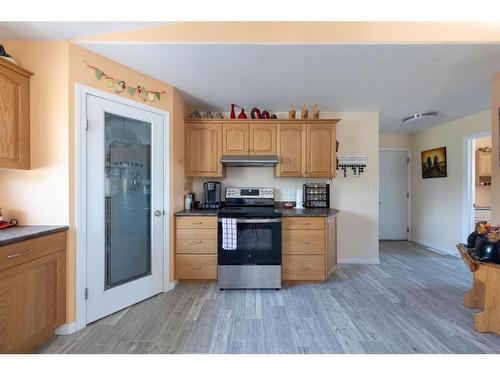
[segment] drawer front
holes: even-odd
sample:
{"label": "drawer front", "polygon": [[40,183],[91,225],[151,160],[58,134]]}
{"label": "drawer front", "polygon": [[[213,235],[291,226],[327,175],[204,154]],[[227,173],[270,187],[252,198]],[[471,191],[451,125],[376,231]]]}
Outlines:
{"label": "drawer front", "polygon": [[177,254],[175,257],[175,266],[176,279],[181,280],[198,279],[213,280],[217,279],[217,255],[204,255],[182,254]]}
{"label": "drawer front", "polygon": [[305,229],[310,230],[317,229],[315,230],[324,229],[325,225],[324,217],[284,217],[283,220],[283,230],[292,229]]}
{"label": "drawer front", "polygon": [[325,234],[324,230],[283,230],[283,254],[315,254],[320,255],[325,253]]}
{"label": "drawer front", "polygon": [[12,267],[31,261],[62,250],[66,249],[66,231],[64,231],[48,235],[0,247],[0,271]]}
{"label": "drawer front", "polygon": [[284,255],[282,267],[283,269],[283,279],[290,281],[323,281],[325,278],[325,257],[322,255]]}
{"label": "drawer front", "polygon": [[217,254],[217,231],[214,229],[202,229],[198,230],[194,229],[177,229],[176,234],[176,253],[210,253]]}
{"label": "drawer front", "polygon": [[191,216],[185,217],[176,217],[176,228],[183,229],[194,229],[198,228],[213,229],[217,229],[217,217]]}

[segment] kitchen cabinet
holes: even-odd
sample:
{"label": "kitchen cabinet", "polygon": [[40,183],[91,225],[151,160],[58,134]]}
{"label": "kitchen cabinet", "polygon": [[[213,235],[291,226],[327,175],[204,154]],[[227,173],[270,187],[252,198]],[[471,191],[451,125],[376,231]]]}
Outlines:
{"label": "kitchen cabinet", "polygon": [[336,145],[335,124],[329,124],[325,123],[317,124],[278,124],[278,132],[277,151],[279,163],[276,167],[276,177],[310,177],[331,178],[335,177],[336,159],[335,143]]}
{"label": "kitchen cabinet", "polygon": [[223,126],[223,155],[276,155],[276,125],[271,123],[225,123]]}
{"label": "kitchen cabinet", "polygon": [[303,177],[305,173],[305,127],[301,124],[277,124],[277,153],[279,161],[278,165],[275,168],[275,173],[277,177]]}
{"label": "kitchen cabinet", "polygon": [[65,273],[66,265],[66,232],[60,232],[28,240],[22,241],[8,245],[0,246],[2,257],[0,263],[0,353],[29,353],[54,334],[55,329],[65,322],[66,291],[65,287],[66,277]]}
{"label": "kitchen cabinet", "polygon": [[476,151],[475,157],[475,161],[476,185],[491,185],[492,163],[492,152],[486,152]]}
{"label": "kitchen cabinet", "polygon": [[30,104],[29,83],[32,73],[22,68],[15,64],[0,58],[0,168],[19,169],[30,169]]}
{"label": "kitchen cabinet", "polygon": [[306,124],[306,158],[305,177],[322,177],[331,178],[335,176],[336,160],[336,145],[335,126],[330,124]]}
{"label": "kitchen cabinet", "polygon": [[213,280],[217,279],[217,217],[213,216],[184,216],[175,218],[175,278],[178,280],[192,280],[196,279],[207,280]]}
{"label": "kitchen cabinet", "polygon": [[192,123],[186,122],[185,159],[185,175],[188,177],[223,177],[224,173],[220,159],[222,155],[222,125],[219,123]]}
{"label": "kitchen cabinet", "polygon": [[337,264],[336,241],[336,217],[283,217],[283,238],[282,248],[283,256],[282,260],[283,280],[295,282],[302,281],[325,281],[336,269]]}

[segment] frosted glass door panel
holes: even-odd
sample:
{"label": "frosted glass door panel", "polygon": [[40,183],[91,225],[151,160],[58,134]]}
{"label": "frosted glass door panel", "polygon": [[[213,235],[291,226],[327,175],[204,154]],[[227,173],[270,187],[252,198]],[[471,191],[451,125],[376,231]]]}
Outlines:
{"label": "frosted glass door panel", "polygon": [[151,124],[137,120],[108,113],[105,113],[105,198],[105,290],[151,274]]}

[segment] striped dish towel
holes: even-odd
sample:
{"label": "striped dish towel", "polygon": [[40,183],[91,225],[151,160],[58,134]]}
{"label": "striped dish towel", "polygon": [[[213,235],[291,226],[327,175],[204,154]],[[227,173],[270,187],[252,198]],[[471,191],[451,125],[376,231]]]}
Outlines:
{"label": "striped dish towel", "polygon": [[236,218],[222,218],[222,248],[225,250],[237,250],[237,227]]}

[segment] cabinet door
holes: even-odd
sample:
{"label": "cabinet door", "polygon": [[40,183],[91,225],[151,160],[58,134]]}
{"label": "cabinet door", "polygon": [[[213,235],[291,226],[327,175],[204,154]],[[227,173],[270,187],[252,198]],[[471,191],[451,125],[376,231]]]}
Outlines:
{"label": "cabinet door", "polygon": [[305,154],[305,132],[304,125],[300,124],[277,124],[277,154],[279,159],[279,163],[276,167],[276,176],[283,177],[303,177],[305,166],[305,162],[304,158]]}
{"label": "cabinet door", "polygon": [[25,169],[30,169],[30,135],[29,112],[29,78],[8,67],[6,62],[0,62],[0,168]]}
{"label": "cabinet door", "polygon": [[335,143],[336,139],[335,134],[335,125],[331,124],[306,124],[306,166],[305,177],[335,177]]}
{"label": "cabinet door", "polygon": [[478,152],[479,165],[478,170],[479,176],[483,177],[487,176],[485,177],[491,176],[492,166],[492,160],[491,153],[484,153],[480,152],[479,154]]}
{"label": "cabinet door", "polygon": [[276,155],[276,124],[267,124],[250,124],[250,155]]}
{"label": "cabinet door", "polygon": [[327,278],[336,270],[337,266],[337,234],[336,217],[331,217],[333,218],[328,219],[326,227],[326,235],[327,247],[326,251],[327,261]]}
{"label": "cabinet door", "polygon": [[219,162],[222,154],[222,125],[218,123],[211,123],[207,124],[201,123],[186,123],[186,148],[185,152],[186,162],[186,176],[191,177],[195,176],[202,177],[222,177],[223,173],[222,164]]}
{"label": "cabinet door", "polygon": [[239,123],[235,124],[223,124],[223,155],[248,155],[250,150],[249,141],[249,124],[242,124]]}
{"label": "cabinet door", "polygon": [[53,334],[55,329],[65,321],[65,252],[61,251],[33,261],[0,272],[0,353],[15,353],[30,352]]}

